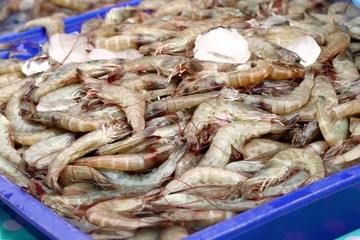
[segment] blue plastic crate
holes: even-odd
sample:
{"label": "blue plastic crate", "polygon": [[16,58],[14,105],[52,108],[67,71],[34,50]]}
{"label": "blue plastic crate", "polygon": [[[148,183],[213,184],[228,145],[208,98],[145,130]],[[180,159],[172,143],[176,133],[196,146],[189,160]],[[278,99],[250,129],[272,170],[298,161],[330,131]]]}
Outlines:
{"label": "blue plastic crate", "polygon": [[[360,228],[360,166],[355,166],[314,183],[241,214],[191,235],[186,239],[252,239],[289,239],[293,240],[328,239],[334,239]],[[37,200],[0,175],[0,199],[16,214],[32,225],[39,235],[39,239],[46,237],[53,239],[74,239],[81,240],[90,238],[46,207]],[[0,36],[0,43],[18,43],[22,41],[32,41],[40,44],[47,41],[44,28],[34,28],[22,33]],[[65,19],[66,32],[78,31],[83,21],[96,17],[103,17],[110,7]],[[141,0],[135,0],[115,6],[137,5]],[[0,51],[0,58],[7,58],[10,53],[6,51]]]}

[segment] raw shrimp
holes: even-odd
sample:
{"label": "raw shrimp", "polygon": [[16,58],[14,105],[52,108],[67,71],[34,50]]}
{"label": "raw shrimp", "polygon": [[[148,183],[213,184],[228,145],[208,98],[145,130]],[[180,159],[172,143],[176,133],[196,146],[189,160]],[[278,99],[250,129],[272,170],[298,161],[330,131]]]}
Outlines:
{"label": "raw shrimp", "polygon": [[358,159],[359,159],[360,144],[357,144],[357,145],[348,151],[344,153],[335,155],[332,159],[331,158],[327,164],[329,166],[331,166],[342,165]]}
{"label": "raw shrimp", "polygon": [[295,79],[304,77],[305,73],[305,69],[303,68],[299,68],[292,66],[289,67],[280,65],[278,64],[273,64],[271,74],[265,79],[274,80],[294,79]]}
{"label": "raw shrimp", "polygon": [[231,185],[235,186],[244,182],[247,178],[247,177],[239,173],[224,169],[215,167],[207,166],[198,166],[187,171],[177,179],[173,180],[167,184],[162,192],[163,195],[167,195],[169,194],[186,190],[193,190],[196,194],[196,187],[208,185],[214,185],[212,186],[221,185]]}
{"label": "raw shrimp", "polygon": [[222,167],[226,165],[230,160],[232,149],[242,152],[243,144],[248,140],[269,133],[277,133],[286,131],[288,127],[278,124],[274,124],[267,122],[258,122],[236,121],[228,124],[219,129],[212,140],[210,147],[201,160],[199,165],[204,166],[209,166]]}
{"label": "raw shrimp", "polygon": [[197,106],[202,103],[219,96],[219,92],[209,92],[211,93],[206,93],[194,94],[190,96],[172,97],[164,98],[160,100],[152,102],[146,105],[145,118],[150,118],[158,116],[176,112],[182,110],[188,109]]}
{"label": "raw shrimp", "polygon": [[138,171],[147,170],[156,167],[168,159],[169,155],[173,152],[176,146],[174,142],[173,144],[168,144],[154,148],[157,150],[151,150],[150,152],[146,152],[133,154],[124,154],[110,155],[87,157],[78,159],[72,164],[77,165],[81,165],[88,166],[96,168],[116,170],[125,171]]}
{"label": "raw shrimp", "polygon": [[[138,75],[136,74],[132,75],[126,74],[120,79],[121,81],[120,85],[121,85],[127,88],[133,89],[138,91],[143,89],[148,90],[162,89],[167,87],[171,84],[166,77],[158,74],[152,73],[148,73],[143,75]],[[114,85],[117,82],[113,82]]]}
{"label": "raw shrimp", "polygon": [[247,104],[252,104],[256,106],[260,107],[272,113],[277,114],[284,114],[292,112],[299,109],[307,103],[311,94],[311,90],[314,85],[314,71],[311,69],[309,69],[306,74],[304,79],[299,86],[294,89],[290,94],[284,96],[278,97],[268,96],[250,95],[244,94],[240,95],[240,100],[244,101]]}
{"label": "raw shrimp", "polygon": [[102,155],[109,155],[117,153],[123,153],[145,140],[146,138],[150,136],[156,131],[157,127],[153,126],[149,126],[151,127],[148,127],[142,131],[131,136],[130,138],[120,141],[105,145],[97,150],[97,154]]}
{"label": "raw shrimp", "polygon": [[124,192],[128,194],[135,193],[145,193],[159,187],[162,182],[172,174],[175,170],[178,162],[186,151],[188,147],[186,144],[183,144],[169,156],[168,160],[161,164],[157,169],[152,172],[142,176],[138,176],[130,175],[120,171],[100,170],[100,173],[114,185],[119,191]]}
{"label": "raw shrimp", "polygon": [[14,72],[10,73],[2,74],[0,76],[0,86],[4,86],[12,84],[13,82],[24,78],[24,74],[21,72]]}
{"label": "raw shrimp", "polygon": [[330,115],[333,120],[356,115],[360,113],[360,99],[359,94],[355,99],[338,105],[333,107],[330,111],[331,111],[331,115]]}
{"label": "raw shrimp", "polygon": [[163,217],[169,221],[172,222],[186,225],[186,226],[194,231],[196,231],[206,227],[235,216],[235,213],[229,211],[215,210],[197,210],[183,209],[179,208],[174,211],[165,212],[160,214],[160,217]]}
{"label": "raw shrimp", "polygon": [[110,119],[106,117],[102,116],[96,117],[87,117],[77,114],[72,113],[67,110],[62,111],[41,111],[37,112],[32,115],[31,120],[47,125],[51,127],[56,127],[67,130],[75,132],[89,132],[95,130],[99,128],[103,125],[110,124],[116,122],[116,119]]}
{"label": "raw shrimp", "polygon": [[110,50],[115,51],[119,51],[129,49],[137,49],[140,45],[150,44],[159,40],[159,37],[157,36],[141,34],[134,34],[130,35],[118,35],[107,38],[97,38],[95,43],[97,48],[101,48]]}
{"label": "raw shrimp", "polygon": [[251,64],[251,69],[247,70],[240,70],[234,71],[227,73],[226,85],[236,88],[243,86],[247,86],[248,85],[257,83],[261,81],[270,75],[272,71],[272,65],[270,62],[263,60],[258,60],[254,62],[249,63]]}
{"label": "raw shrimp", "polygon": [[314,152],[318,155],[323,155],[325,153],[329,146],[326,142],[327,141],[315,141],[317,142],[313,142],[305,146],[304,149],[306,149],[310,150]]}
{"label": "raw shrimp", "polygon": [[73,133],[65,133],[60,135],[45,139],[37,143],[32,145],[24,152],[23,157],[26,162],[31,168],[40,169],[47,169],[48,165],[52,160],[54,158],[64,149],[76,139]]}
{"label": "raw shrimp", "polygon": [[330,115],[326,109],[326,103],[327,99],[323,96],[319,96],[317,102],[316,101],[317,112],[318,124],[322,134],[325,140],[330,146],[334,146],[338,143],[342,143],[346,139],[348,135],[349,121],[347,118],[343,118],[333,121],[330,116]]}
{"label": "raw shrimp", "polygon": [[319,96],[326,96],[327,100],[326,107],[328,108],[332,106],[337,105],[338,101],[336,93],[332,83],[330,79],[323,75],[317,75],[314,80],[315,84],[311,91],[311,95],[309,100],[307,104],[301,108],[288,114],[280,115],[286,119],[290,119],[296,116],[300,116],[299,122],[308,122],[312,120],[312,119],[316,117],[316,102]]}
{"label": "raw shrimp", "polygon": [[353,82],[357,81],[360,77],[360,75],[356,67],[352,57],[350,51],[345,51],[343,52],[338,54],[332,62],[332,65],[336,73],[336,79],[335,83],[337,87],[342,86],[353,83]]}
{"label": "raw shrimp", "polygon": [[270,158],[277,153],[290,147],[289,143],[275,141],[270,139],[257,138],[252,140],[245,145],[244,146],[242,150],[242,153],[245,160],[261,158],[265,156]]}
{"label": "raw shrimp", "polygon": [[0,156],[2,157],[11,163],[11,164],[20,169],[25,169],[26,162],[24,161],[18,152],[14,147],[14,145],[12,140],[11,127],[10,121],[8,121],[1,113],[0,116]]}
{"label": "raw shrimp", "polygon": [[94,150],[108,143],[117,139],[120,135],[124,133],[124,127],[118,124],[107,127],[103,126],[96,130],[88,133],[79,138],[72,143],[69,147],[65,149],[50,163],[48,168],[48,172],[45,179],[45,183],[51,188],[57,190],[55,191],[61,192],[61,189],[57,181],[62,171],[66,169],[66,166],[85,154]]}
{"label": "raw shrimp", "polygon": [[158,225],[163,223],[166,219],[162,217],[141,217],[143,218],[130,217],[128,214],[134,211],[138,211],[142,208],[144,204],[141,198],[137,197],[132,198],[118,198],[99,203],[93,206],[87,210],[85,214],[86,218],[89,222],[99,226],[107,226],[118,227],[124,229],[128,229],[133,230],[137,229],[141,227],[149,227]]}
{"label": "raw shrimp", "polygon": [[0,105],[7,103],[11,96],[18,92],[19,88],[23,88],[26,84],[27,86],[27,81],[23,79],[22,79],[5,86],[1,86],[0,99]]}
{"label": "raw shrimp", "polygon": [[291,144],[293,148],[294,147],[301,148],[310,143],[314,140],[319,137],[321,133],[318,125],[318,121],[317,118],[314,118],[314,119],[305,125],[304,125],[303,129],[296,132],[292,138]]}
{"label": "raw shrimp", "polygon": [[91,167],[87,166],[68,165],[64,171],[62,171],[59,177],[59,182],[60,182],[62,186],[68,186],[73,184],[79,182],[89,181],[101,186],[109,186],[110,184],[108,180],[103,176],[95,169]]}
{"label": "raw shrimp", "polygon": [[280,182],[286,179],[294,170],[299,169],[305,171],[309,173],[309,177],[304,184],[308,184],[325,177],[325,169],[321,157],[312,151],[304,149],[291,148],[286,150],[282,151],[277,154],[261,169],[250,178],[245,181],[242,187],[243,192],[245,196],[249,195],[254,191],[259,191],[260,193],[271,186]]}
{"label": "raw shrimp", "polygon": [[9,180],[13,182],[18,185],[18,186],[23,188],[31,194],[36,195],[37,191],[35,185],[30,179],[30,178],[25,175],[22,171],[11,164],[11,163],[1,156],[0,157],[0,174],[4,176]]}
{"label": "raw shrimp", "polygon": [[329,36],[330,41],[329,42],[324,50],[322,50],[317,60],[318,62],[323,63],[327,62],[327,61],[343,51],[349,46],[350,40],[351,40],[349,35],[340,31],[335,33],[334,33]]}
{"label": "raw shrimp", "polygon": [[26,23],[25,24],[22,28],[22,30],[26,30],[32,27],[40,26],[45,28],[46,29],[46,33],[49,39],[52,36],[59,33],[64,33],[64,24],[62,20],[63,17],[65,17],[65,14],[60,13],[55,16],[44,17],[31,20]]}
{"label": "raw shrimp", "polygon": [[160,8],[165,4],[169,2],[169,0],[144,0],[139,3],[138,8],[142,10],[155,10]]}
{"label": "raw shrimp", "polygon": [[108,12],[107,13],[104,20],[104,24],[107,25],[118,24],[125,21],[128,18],[132,17],[136,11],[136,8],[132,7],[128,6],[130,7],[115,7],[113,8]]}
{"label": "raw shrimp", "polygon": [[175,177],[177,178],[179,177],[187,171],[196,166],[200,159],[201,159],[202,155],[195,155],[194,153],[190,152],[186,153],[185,153],[178,163],[175,172]]}
{"label": "raw shrimp", "polygon": [[109,102],[114,103],[120,106],[124,109],[128,122],[133,129],[133,134],[137,133],[141,131],[145,128],[145,121],[144,117],[145,111],[145,99],[138,93],[133,90],[120,86],[114,86],[100,81],[96,79],[92,78],[86,73],[78,69],[78,74],[81,79],[85,85],[91,88],[87,94],[93,94],[102,98]]}
{"label": "raw shrimp", "polygon": [[64,133],[64,131],[59,129],[51,128],[50,129],[46,129],[41,131],[33,132],[22,132],[24,133],[17,132],[13,132],[14,141],[17,143],[27,146],[29,146],[38,143],[38,142]]}
{"label": "raw shrimp", "polygon": [[189,123],[186,127],[184,132],[184,136],[190,144],[197,144],[197,133],[198,133],[209,127],[217,122],[226,121],[224,122],[241,121],[265,121],[276,122],[280,123],[284,120],[278,116],[259,109],[246,104],[241,102],[233,101],[229,101],[221,99],[213,99],[199,105],[195,111]]}
{"label": "raw shrimp", "polygon": [[31,81],[27,81],[26,84],[22,85],[20,89],[18,88],[17,92],[15,93],[10,97],[6,106],[5,116],[11,123],[12,128],[14,132],[36,132],[40,131],[45,130],[46,126],[37,124],[30,123],[23,119],[21,115],[20,114],[21,110],[20,106],[21,104],[21,100],[28,94],[32,87],[33,82]]}
{"label": "raw shrimp", "polygon": [[260,169],[265,165],[261,163],[256,161],[234,161],[236,162],[232,162],[226,165],[224,168],[225,169],[241,173],[248,173],[253,174],[260,170]]}

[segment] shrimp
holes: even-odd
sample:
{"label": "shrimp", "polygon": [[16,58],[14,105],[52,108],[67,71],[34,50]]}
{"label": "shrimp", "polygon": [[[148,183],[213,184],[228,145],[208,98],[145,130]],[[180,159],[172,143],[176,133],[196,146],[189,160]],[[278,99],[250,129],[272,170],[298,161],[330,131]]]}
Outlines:
{"label": "shrimp", "polygon": [[18,89],[16,93],[10,97],[6,106],[5,115],[6,117],[11,123],[12,128],[14,132],[36,132],[40,131],[45,130],[46,127],[42,125],[30,123],[23,119],[21,115],[20,116],[21,109],[20,107],[22,98],[23,98],[28,94],[31,89],[33,85],[33,81],[28,81],[23,85],[22,85],[20,89]]}
{"label": "shrimp", "polygon": [[187,225],[187,227],[196,231],[206,227],[235,216],[235,213],[229,211],[215,210],[194,210],[177,208],[176,211],[166,212],[160,214],[160,217],[163,217],[169,221],[175,223],[179,223]]}
{"label": "shrimp", "polygon": [[110,185],[109,181],[103,176],[97,170],[93,168],[88,166],[84,166],[68,165],[64,171],[62,171],[59,177],[59,182],[60,182],[62,186],[68,186],[78,182],[90,181],[97,184],[98,185],[102,186],[106,186]]}
{"label": "shrimp", "polygon": [[259,107],[263,108],[268,111],[275,114],[284,114],[292,112],[299,109],[307,103],[311,94],[311,90],[314,85],[314,72],[311,68],[306,74],[304,79],[299,86],[294,89],[290,94],[280,97],[266,96],[252,95],[242,94],[239,99],[243,101],[247,104],[252,104]]}
{"label": "shrimp", "polygon": [[262,192],[270,186],[281,182],[287,178],[294,170],[298,169],[309,173],[309,177],[304,184],[309,184],[317,180],[321,179],[325,177],[325,169],[321,157],[312,151],[304,149],[291,148],[280,152],[273,157],[267,164],[250,178],[246,180],[243,184],[242,189],[243,194],[246,196],[250,194],[255,191]]}
{"label": "shrimp", "polygon": [[254,174],[261,169],[264,165],[265,164],[255,161],[236,161],[234,162],[229,163],[223,168],[225,169],[241,173],[247,173]]}
{"label": "shrimp", "polygon": [[330,115],[333,120],[356,115],[360,113],[360,99],[359,94],[355,99],[332,107],[331,111],[331,115]]}
{"label": "shrimp", "polygon": [[309,100],[306,105],[299,109],[290,113],[282,115],[281,116],[287,119],[291,119],[295,116],[300,116],[299,122],[308,122],[312,120],[312,119],[316,117],[316,101],[320,95],[326,96],[327,100],[326,107],[328,108],[332,106],[337,105],[338,101],[336,93],[333,85],[330,79],[323,75],[317,75],[314,80],[314,86],[311,91],[311,95]]}
{"label": "shrimp", "polygon": [[160,8],[165,4],[169,2],[169,0],[144,0],[139,3],[138,8],[142,10],[155,10]]}
{"label": "shrimp", "polygon": [[245,145],[242,150],[243,155],[245,160],[262,158],[264,156],[271,157],[277,153],[278,152],[286,149],[290,147],[290,144],[284,142],[280,142],[268,139],[257,138],[252,140]]}
{"label": "shrimp", "polygon": [[319,137],[321,133],[318,125],[318,121],[317,118],[315,118],[305,125],[303,129],[295,133],[293,137],[292,138],[291,144],[293,148],[294,147],[301,148],[310,143],[314,141],[313,140]]}
{"label": "shrimp", "polygon": [[180,240],[190,235],[189,234],[188,230],[184,227],[179,225],[174,225],[169,227],[168,227],[163,230],[162,231],[159,239],[162,240]]}
{"label": "shrimp", "polygon": [[117,139],[120,135],[124,133],[124,127],[118,124],[107,127],[103,126],[103,127],[96,130],[88,133],[84,135],[76,140],[65,149],[50,163],[48,168],[48,172],[45,179],[45,183],[51,188],[59,192],[62,190],[57,182],[60,175],[62,171],[66,169],[66,166],[85,154],[94,150],[108,143]]}
{"label": "shrimp", "polygon": [[50,0],[51,3],[57,6],[59,6],[63,8],[67,8],[77,12],[80,13],[95,7],[97,6],[98,2],[94,0],[81,1],[63,0]]}
{"label": "shrimp", "polygon": [[190,122],[189,122],[184,131],[184,137],[187,139],[188,143],[193,144],[197,143],[196,137],[198,132],[200,132],[207,128],[211,125],[222,120],[227,122],[238,121],[268,121],[281,123],[284,120],[278,116],[259,109],[246,104],[241,102],[233,101],[228,101],[221,99],[214,99],[203,103],[198,106],[193,115]]}
{"label": "shrimp", "polygon": [[330,59],[334,57],[338,54],[344,51],[349,45],[351,40],[349,35],[340,31],[335,33],[334,33],[329,36],[330,41],[329,42],[324,50],[322,50],[317,60],[317,62],[321,63],[325,63],[326,62]]}
{"label": "shrimp", "polygon": [[215,199],[206,199],[202,196],[195,195],[183,193],[173,193],[175,194],[167,195],[151,203],[156,206],[177,206],[182,208],[198,210],[218,210],[229,211],[237,213],[243,212],[249,210],[258,206],[266,202],[269,199],[257,201],[247,200],[243,198],[239,198],[234,200],[230,199],[221,200]]}
{"label": "shrimp", "polygon": [[23,88],[26,84],[27,86],[27,81],[22,79],[21,80],[15,81],[14,82],[10,84],[5,86],[1,86],[0,99],[0,105],[2,105],[8,102],[11,96],[18,92],[19,88]]}
{"label": "shrimp", "polygon": [[310,150],[314,152],[318,155],[323,155],[325,153],[329,146],[328,145],[326,142],[327,141],[315,141],[317,142],[313,142],[305,146],[304,149],[306,149]]}
{"label": "shrimp", "polygon": [[27,22],[25,24],[22,28],[22,30],[26,30],[32,27],[40,26],[45,28],[46,29],[46,33],[49,39],[52,36],[59,33],[64,33],[64,23],[62,19],[66,15],[60,13],[55,16],[45,17],[34,19]]}
{"label": "shrimp", "polygon": [[350,118],[349,122],[350,120],[349,131],[351,132],[351,136],[354,137],[356,137],[360,135],[360,119],[354,117],[350,117]]}
{"label": "shrimp", "polygon": [[119,51],[129,49],[137,49],[139,46],[156,42],[160,39],[159,38],[158,36],[139,34],[134,34],[130,35],[118,35],[107,38],[97,38],[95,44],[97,48],[102,48],[114,51]]}
{"label": "shrimp", "polygon": [[88,157],[77,159],[74,163],[74,165],[78,165],[89,166],[96,168],[117,170],[124,171],[138,171],[147,170],[156,167],[168,159],[169,156],[176,146],[175,144],[167,144],[156,148],[156,150],[150,152],[131,154],[127,154],[109,155]]}
{"label": "shrimp", "polygon": [[132,17],[135,12],[136,12],[136,8],[132,7],[116,7],[114,8],[113,8],[108,12],[107,13],[104,20],[104,24],[107,25],[118,24],[125,21],[128,18]]}
{"label": "shrimp", "polygon": [[97,154],[102,155],[109,155],[117,153],[123,153],[145,140],[146,138],[150,136],[155,132],[157,128],[155,126],[151,126],[147,128],[140,132],[135,134],[129,138],[125,140],[116,142],[109,144],[106,145],[102,147],[97,150]]}
{"label": "shrimp", "polygon": [[195,155],[194,153],[190,152],[186,153],[184,155],[179,161],[176,168],[175,173],[175,177],[179,177],[187,171],[196,166],[200,159],[201,159],[202,155]]}
{"label": "shrimp", "polygon": [[305,73],[305,69],[301,68],[297,68],[293,66],[288,67],[277,64],[273,64],[272,66],[272,70],[271,74],[265,79],[272,80],[278,80],[291,79],[295,79],[304,77]]}
{"label": "shrimp", "polygon": [[127,120],[133,129],[133,134],[137,133],[141,131],[145,128],[145,121],[144,117],[145,111],[145,99],[138,93],[133,90],[120,86],[114,86],[106,83],[102,83],[95,79],[90,77],[88,74],[79,69],[78,70],[78,75],[87,87],[88,85],[91,89],[87,94],[93,94],[102,98],[108,101],[116,104],[120,106],[124,109]]}
{"label": "shrimp", "polygon": [[338,120],[334,121],[332,121],[330,115],[327,110],[326,107],[326,101],[327,99],[323,96],[319,96],[317,102],[316,101],[317,112],[318,124],[322,134],[326,142],[331,146],[342,143],[347,138],[348,134],[349,122],[347,118],[342,118]]}
{"label": "shrimp", "polygon": [[350,84],[356,81],[360,78],[360,75],[357,69],[353,60],[350,52],[349,51],[345,51],[343,52],[338,54],[332,62],[332,65],[336,73],[336,79],[335,84],[339,86],[343,86],[349,84]]}
{"label": "shrimp", "polygon": [[37,143],[30,146],[23,154],[24,161],[32,168],[39,169],[47,169],[48,165],[52,160],[55,157],[64,149],[76,139],[73,133],[63,133],[65,134],[58,135],[41,141]]}
{"label": "shrimp", "polygon": [[247,86],[248,85],[257,83],[263,80],[271,74],[273,68],[271,63],[267,61],[263,60],[258,60],[254,62],[249,63],[251,64],[251,69],[247,70],[242,70],[234,71],[227,73],[226,85],[236,88],[243,86]]}
{"label": "shrimp", "polygon": [[0,174],[6,177],[6,178],[14,183],[20,187],[24,188],[25,190],[31,194],[36,195],[37,191],[34,183],[21,171],[0,155]]}
{"label": "shrimp", "polygon": [[64,133],[64,131],[59,129],[49,128],[51,129],[46,129],[41,131],[33,132],[13,132],[14,141],[17,143],[22,144],[20,145],[30,146],[37,143],[42,140],[50,138]]}
{"label": "shrimp", "polygon": [[288,127],[278,124],[274,124],[267,122],[256,122],[236,121],[228,124],[219,129],[212,140],[210,147],[201,160],[199,165],[204,166],[209,166],[222,167],[226,165],[230,160],[231,153],[233,148],[242,153],[242,149],[245,142],[250,139],[256,137],[269,133],[277,133],[286,131]]}
{"label": "shrimp", "polygon": [[135,197],[133,198],[120,198],[114,199],[99,203],[93,206],[87,210],[85,214],[86,218],[89,222],[98,226],[107,226],[116,227],[124,229],[134,230],[143,227],[150,227],[158,225],[164,223],[166,219],[162,217],[130,217],[125,214],[129,213],[143,207],[143,202],[141,198]]}
{"label": "shrimp", "polygon": [[169,195],[169,194],[186,190],[193,190],[196,194],[196,188],[207,185],[220,186],[226,185],[228,186],[230,185],[235,186],[244,182],[248,177],[239,173],[224,169],[210,166],[197,166],[197,167],[190,169],[184,173],[177,179],[170,181],[164,188],[161,195]]}
{"label": "shrimp", "polygon": [[[126,74],[121,78],[121,83],[119,84],[127,88],[133,89],[138,91],[141,90],[149,90],[162,89],[167,87],[171,84],[165,76],[160,75],[153,73],[148,73],[144,75],[133,75],[133,76]],[[114,85],[117,82],[113,82]]]}
{"label": "shrimp", "polygon": [[26,163],[22,158],[16,149],[14,148],[12,140],[11,131],[11,124],[1,113],[0,116],[0,146],[1,144],[0,151],[0,156],[7,160],[13,165],[19,168],[20,169],[25,169],[25,165]]}
{"label": "shrimp", "polygon": [[176,1],[171,1],[166,3],[156,10],[154,14],[154,17],[158,18],[163,17],[169,15],[177,15],[183,12],[188,12],[194,10],[194,8],[197,8],[201,6],[193,6],[193,2],[192,2],[188,0],[174,0]]}
{"label": "shrimp", "polygon": [[289,20],[289,21],[292,26],[298,27],[306,31],[309,36],[313,37],[316,42],[321,46],[328,42],[329,41],[329,37],[327,31],[322,27],[309,23],[302,21],[296,21],[292,19]]}
{"label": "shrimp", "polygon": [[146,107],[145,114],[145,118],[150,118],[169,113],[173,113],[182,110],[188,109],[199,105],[204,102],[208,101],[215,98],[215,97],[219,96],[219,92],[212,92],[210,93],[206,93],[196,94],[189,96],[174,97],[164,98],[160,100],[149,103]]}
{"label": "shrimp", "polygon": [[22,67],[24,63],[21,61],[13,59],[5,59],[7,60],[1,59],[0,64],[0,75],[17,72],[21,72],[22,71]]}
{"label": "shrimp", "polygon": [[13,73],[8,73],[0,75],[0,86],[4,86],[12,84],[15,81],[24,78],[24,74],[21,72],[11,72]]}
{"label": "shrimp", "polygon": [[62,65],[54,72],[52,69],[45,73],[43,74],[45,74],[49,73],[49,77],[47,78],[45,82],[38,86],[38,88],[33,91],[30,96],[30,97],[34,102],[38,102],[39,99],[52,91],[56,90],[63,87],[70,85],[75,84],[80,82],[77,76],[76,69],[76,67],[79,65],[75,63],[70,63]]}
{"label": "shrimp", "polygon": [[327,164],[329,166],[336,166],[345,164],[356,160],[360,158],[359,157],[360,144],[357,144],[356,146],[352,148],[348,151],[344,153],[335,155],[335,157],[331,158]]}
{"label": "shrimp", "polygon": [[66,110],[64,111],[42,111],[32,114],[31,120],[53,127],[54,126],[63,129],[75,132],[88,132],[93,131],[99,128],[103,125],[110,124],[116,122],[116,119],[110,119],[106,117],[102,116],[96,117],[85,117],[81,115],[70,112]]}
{"label": "shrimp", "polygon": [[102,175],[112,183],[114,187],[118,188],[118,191],[125,192],[128,194],[135,193],[145,193],[154,189],[160,186],[163,181],[171,175],[172,175],[176,168],[176,166],[179,161],[188,148],[187,144],[183,144],[183,145],[173,152],[165,162],[160,165],[157,169],[147,174],[142,176],[138,176],[130,175],[120,171],[103,170],[99,170]]}

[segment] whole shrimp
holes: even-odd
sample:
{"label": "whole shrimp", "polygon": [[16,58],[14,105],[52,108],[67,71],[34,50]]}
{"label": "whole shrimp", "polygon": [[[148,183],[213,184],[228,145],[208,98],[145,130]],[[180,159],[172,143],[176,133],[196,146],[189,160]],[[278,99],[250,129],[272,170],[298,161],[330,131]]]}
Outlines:
{"label": "whole shrimp", "polygon": [[289,113],[298,109],[299,109],[307,103],[311,93],[311,90],[314,85],[314,71],[311,69],[309,69],[306,74],[304,79],[299,86],[294,89],[290,94],[280,97],[266,96],[252,95],[242,94],[239,99],[248,104],[252,104],[259,107],[263,108],[268,111],[275,114],[284,114]]}
{"label": "whole shrimp", "polygon": [[259,159],[266,156],[266,157],[270,157],[270,158],[278,152],[286,149],[290,147],[289,143],[275,141],[270,139],[262,138],[256,138],[246,143],[247,144],[243,147],[242,152],[243,156],[245,160],[255,159]]}
{"label": "whole shrimp", "polygon": [[184,227],[179,225],[174,225],[166,228],[162,231],[159,239],[162,240],[173,240],[182,239],[190,235],[189,234],[188,230]]}
{"label": "whole shrimp", "polygon": [[133,129],[133,134],[142,131],[145,127],[145,121],[144,117],[145,111],[145,99],[138,93],[133,90],[120,86],[114,86],[107,84],[90,77],[88,74],[79,69],[78,70],[78,74],[79,76],[86,86],[90,87],[91,89],[89,94],[93,94],[120,106],[124,109],[128,122]]}
{"label": "whole shrimp", "polygon": [[57,190],[55,191],[61,192],[61,188],[57,181],[61,173],[65,169],[68,164],[74,161],[78,158],[108,143],[117,139],[120,135],[124,133],[124,127],[118,124],[108,127],[104,126],[94,131],[88,133],[79,138],[72,143],[69,147],[65,149],[50,163],[48,168],[48,172],[45,179],[45,183],[51,188]]}
{"label": "whole shrimp", "polygon": [[137,229],[141,227],[149,227],[158,225],[163,223],[166,219],[162,217],[130,217],[125,214],[130,212],[138,210],[143,207],[143,202],[141,198],[137,197],[132,198],[120,198],[114,199],[99,203],[93,206],[87,210],[85,214],[86,218],[89,222],[99,226],[109,226],[132,230]]}
{"label": "whole shrimp", "polygon": [[184,173],[177,179],[170,181],[164,188],[161,195],[168,195],[172,193],[186,190],[190,190],[192,192],[197,192],[196,188],[202,186],[210,185],[215,186],[219,186],[230,185],[235,186],[242,183],[249,177],[244,175],[233,171],[227,170],[221,168],[209,166],[197,166],[197,167],[190,169]]}
{"label": "whole shrimp", "polygon": [[324,50],[322,50],[317,60],[318,62],[323,63],[327,62],[327,61],[343,51],[349,46],[351,40],[349,35],[340,31],[337,31],[329,36],[330,41],[329,42]]}
{"label": "whole shrimp", "polygon": [[210,147],[201,160],[199,165],[204,166],[211,166],[222,167],[226,165],[230,160],[232,149],[233,148],[242,153],[243,146],[247,140],[269,133],[277,133],[286,131],[288,127],[278,124],[274,124],[267,122],[256,122],[238,121],[230,123],[219,129],[213,138]]}
{"label": "whole shrimp", "polygon": [[59,129],[54,128],[50,128],[41,131],[35,132],[13,132],[14,141],[25,146],[29,146],[37,143],[42,140],[50,138],[64,133],[64,131]]}
{"label": "whole shrimp", "polygon": [[239,121],[265,121],[276,122],[280,123],[284,120],[278,116],[267,112],[257,108],[251,106],[241,102],[233,101],[229,101],[221,99],[216,98],[203,103],[198,106],[193,115],[190,121],[186,127],[184,132],[184,136],[190,144],[197,144],[197,136],[200,132],[214,124],[222,121],[226,122]]}
{"label": "whole shrimp", "polygon": [[321,132],[325,140],[330,146],[334,146],[338,143],[342,143],[346,139],[348,135],[349,121],[347,118],[343,118],[336,120],[332,120],[330,114],[327,110],[326,107],[326,103],[327,99],[323,96],[319,96],[317,101],[316,103],[318,124]]}
{"label": "whole shrimp", "polygon": [[154,171],[142,176],[138,176],[130,175],[120,171],[103,170],[99,170],[102,175],[116,187],[118,191],[125,192],[128,194],[133,193],[145,193],[159,187],[164,179],[168,178],[175,170],[178,162],[186,151],[188,147],[187,144],[183,144],[169,156],[168,160],[163,163]]}
{"label": "whole shrimp", "polygon": [[20,169],[25,169],[26,162],[23,159],[20,155],[18,151],[14,148],[12,138],[11,129],[11,125],[10,121],[7,120],[6,117],[1,114],[0,115],[0,145],[1,143],[0,152],[0,156],[2,157],[11,163],[11,164]]}
{"label": "whole shrimp", "polygon": [[304,149],[291,148],[286,150],[282,151],[277,154],[261,169],[251,177],[245,181],[242,187],[243,194],[246,196],[250,194],[255,191],[262,192],[271,186],[280,182],[287,178],[291,172],[297,169],[304,171],[309,173],[309,179],[303,184],[308,184],[325,177],[325,169],[321,157],[312,151]]}
{"label": "whole shrimp", "polygon": [[84,182],[89,182],[94,183],[101,186],[109,186],[110,184],[108,180],[103,176],[95,169],[91,167],[87,166],[68,165],[65,170],[62,171],[59,177],[59,182],[61,185],[66,187],[75,183]]}

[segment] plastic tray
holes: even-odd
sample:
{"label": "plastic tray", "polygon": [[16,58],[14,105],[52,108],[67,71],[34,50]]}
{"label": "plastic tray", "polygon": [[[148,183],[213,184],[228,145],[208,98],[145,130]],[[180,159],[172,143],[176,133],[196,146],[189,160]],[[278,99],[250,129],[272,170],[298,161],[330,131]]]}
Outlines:
{"label": "plastic tray", "polygon": [[[360,166],[355,166],[300,189],[294,192],[278,198],[261,206],[241,214],[191,235],[186,239],[289,239],[293,240],[300,239],[333,239],[360,228]],[[0,199],[17,214],[28,222],[43,235],[51,239],[74,239],[81,240],[90,238],[68,223],[34,198],[0,175]],[[48,40],[43,28],[35,28],[22,33],[0,36],[0,42],[7,43],[15,43],[24,40],[30,40],[41,44]],[[79,31],[82,22],[88,19],[96,17],[103,17],[110,8],[106,8],[66,19],[66,32]],[[137,5],[140,1],[136,0],[116,5],[116,6]],[[7,58],[9,53],[2,50],[0,57]]]}

